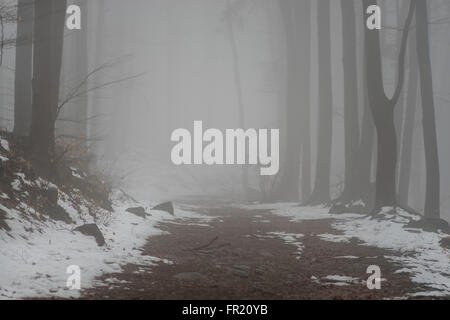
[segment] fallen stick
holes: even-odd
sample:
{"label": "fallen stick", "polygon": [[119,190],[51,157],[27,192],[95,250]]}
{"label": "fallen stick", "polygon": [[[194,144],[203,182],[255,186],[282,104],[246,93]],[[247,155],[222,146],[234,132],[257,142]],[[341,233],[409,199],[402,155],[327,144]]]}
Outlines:
{"label": "fallen stick", "polygon": [[201,247],[197,247],[192,249],[183,249],[183,251],[196,251],[204,249],[210,247],[213,243],[219,239],[219,237],[217,236],[211,240],[208,244],[200,246]]}

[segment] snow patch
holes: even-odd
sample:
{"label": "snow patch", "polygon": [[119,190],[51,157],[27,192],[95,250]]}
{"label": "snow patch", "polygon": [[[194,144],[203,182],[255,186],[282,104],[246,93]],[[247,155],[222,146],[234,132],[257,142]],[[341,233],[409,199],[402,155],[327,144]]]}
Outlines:
{"label": "snow patch", "polygon": [[7,140],[0,138],[0,144],[3,149],[9,152],[10,151],[9,142]]}
{"label": "snow patch", "polygon": [[[22,202],[21,210],[11,209],[0,204],[0,209],[6,212],[9,225],[13,231],[7,233],[0,230],[0,295],[0,299],[18,299],[28,297],[46,297],[75,298],[80,296],[80,292],[76,290],[69,290],[66,286],[66,282],[69,275],[65,272],[70,265],[78,265],[81,270],[81,290],[100,284],[95,278],[105,273],[121,272],[123,266],[130,263],[145,266],[151,266],[157,263],[171,263],[170,261],[142,254],[142,246],[146,244],[148,237],[164,233],[158,227],[159,222],[175,220],[184,221],[192,218],[205,221],[204,217],[198,214],[176,208],[177,218],[160,211],[152,211],[152,216],[145,219],[126,213],[125,210],[135,203],[114,199],[113,203],[114,211],[110,212],[104,211],[95,219],[89,215],[87,207],[82,204],[79,210],[75,209],[69,200],[69,196],[59,190],[59,199],[58,204],[64,208],[76,223],[72,226],[56,221],[42,221],[30,218],[29,214],[38,214],[32,209]],[[72,231],[75,226],[95,222],[105,237],[106,245],[102,247],[98,247],[94,239]]]}

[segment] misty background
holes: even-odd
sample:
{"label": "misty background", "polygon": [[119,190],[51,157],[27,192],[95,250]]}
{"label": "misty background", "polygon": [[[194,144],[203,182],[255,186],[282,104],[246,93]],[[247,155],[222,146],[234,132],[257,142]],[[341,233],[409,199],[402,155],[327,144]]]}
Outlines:
{"label": "misty background", "polygon": [[[320,67],[327,67],[320,60],[318,33],[323,21],[329,20],[330,71],[331,88],[332,124],[331,166],[329,186],[332,200],[338,197],[343,190],[345,170],[344,113],[343,19],[340,1],[330,1],[330,16],[318,19],[319,1],[231,0],[106,0],[72,1],[82,7],[82,30],[64,31],[60,100],[64,100],[92,72],[80,93],[66,104],[57,123],[56,134],[63,140],[86,137],[86,146],[91,158],[90,169],[104,171],[112,175],[115,184],[141,199],[178,200],[192,198],[216,198],[235,201],[248,200],[261,201],[265,192],[260,189],[275,187],[290,168],[285,162],[291,156],[289,139],[299,142],[306,138],[311,146],[308,155],[310,163],[309,177],[302,173],[297,178],[305,189],[304,179],[312,190],[315,182],[319,131],[319,106],[324,97],[319,80]],[[281,130],[280,175],[261,182],[258,168],[234,166],[176,166],[171,163],[170,152],[174,144],[170,140],[171,132],[178,128],[193,129],[193,120],[202,120],[205,128],[277,128]],[[442,219],[450,219],[450,145],[447,140],[450,130],[447,123],[450,117],[448,84],[450,80],[450,45],[449,28],[450,2],[443,0],[429,0],[428,5],[429,34],[440,170],[440,203]],[[384,84],[387,95],[391,96],[395,89],[401,33],[410,1],[381,1],[383,27],[380,33]],[[412,141],[410,178],[407,190],[409,206],[422,213],[425,203],[425,164],[420,89],[417,93]],[[0,70],[0,126],[10,131],[14,129],[16,46],[5,43]],[[362,1],[354,1],[355,9],[358,79],[357,87],[358,111],[357,119],[361,125],[367,105],[364,87],[364,26]],[[405,80],[396,117],[398,128],[404,128],[408,107],[407,92],[412,64],[407,62]],[[288,111],[292,101],[289,93],[292,87],[299,89],[294,100],[301,110],[307,107],[310,111],[294,119]],[[3,27],[4,38],[16,39],[16,25],[12,23]],[[289,25],[283,7],[287,2],[294,8]],[[369,171],[372,183],[375,178],[375,151]],[[294,65],[290,65],[290,56],[302,53]],[[303,77],[289,77],[289,70],[297,70]],[[287,183],[287,189],[278,188],[277,193],[292,193]],[[405,137],[399,129],[399,151]],[[249,178],[248,189],[242,179],[243,171]],[[296,41],[294,50],[289,39],[293,33]],[[294,131],[286,119],[299,125]],[[0,1],[6,5],[16,1]],[[299,136],[289,135],[298,130]],[[300,188],[298,198],[305,192]]]}

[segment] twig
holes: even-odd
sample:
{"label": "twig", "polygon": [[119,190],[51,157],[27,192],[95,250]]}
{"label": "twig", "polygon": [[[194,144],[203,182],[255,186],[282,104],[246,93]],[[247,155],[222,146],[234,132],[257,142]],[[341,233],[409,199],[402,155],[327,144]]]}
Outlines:
{"label": "twig", "polygon": [[208,244],[200,246],[201,247],[197,247],[192,249],[183,249],[183,251],[196,251],[204,249],[209,247],[220,238],[217,236],[211,240]]}

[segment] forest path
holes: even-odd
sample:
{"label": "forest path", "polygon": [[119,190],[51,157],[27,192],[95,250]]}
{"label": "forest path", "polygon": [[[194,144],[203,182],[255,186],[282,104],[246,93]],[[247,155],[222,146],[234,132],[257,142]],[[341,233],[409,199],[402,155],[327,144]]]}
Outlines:
{"label": "forest path", "polygon": [[[199,213],[213,217],[207,224],[196,219],[161,223],[159,227],[169,234],[151,237],[142,253],[172,261],[172,264],[161,263],[155,266],[127,265],[122,273],[104,275],[97,279],[108,284],[83,291],[81,299],[214,299],[229,300],[252,299],[375,299],[403,297],[409,293],[423,291],[403,273],[394,273],[403,267],[384,258],[394,253],[379,248],[363,245],[354,239],[348,243],[331,242],[320,239],[319,234],[340,234],[331,227],[332,219],[293,222],[288,218],[274,215],[266,210],[248,210],[231,207],[216,208],[196,207]],[[365,284],[369,275],[366,271],[369,265],[378,265],[381,269],[383,281],[381,290],[369,290]]]}

